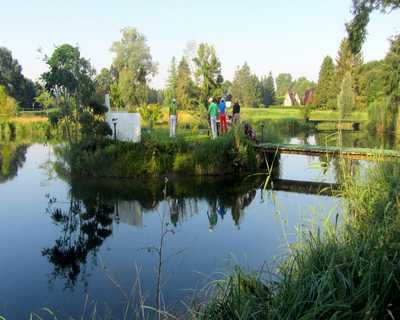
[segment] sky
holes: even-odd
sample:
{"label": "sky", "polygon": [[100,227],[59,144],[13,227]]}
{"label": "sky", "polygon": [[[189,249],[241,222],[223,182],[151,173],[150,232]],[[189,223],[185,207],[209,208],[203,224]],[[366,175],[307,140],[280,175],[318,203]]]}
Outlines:
{"label": "sky", "polygon": [[[205,42],[214,45],[222,64],[222,73],[225,79],[232,80],[236,67],[247,62],[254,73],[261,76],[272,72],[274,76],[280,73],[291,73],[294,78],[304,76],[317,82],[319,69],[323,59],[327,55],[336,56],[341,39],[346,36],[344,23],[351,19],[351,0],[246,0],[141,0],[0,0],[0,45],[10,49],[23,68],[24,75],[35,80],[47,69],[38,51],[40,47],[43,53],[50,55],[56,46],[67,43],[79,46],[82,55],[90,60],[97,70],[111,66],[113,55],[110,51],[111,44],[121,38],[121,29],[125,27],[136,27],[147,39],[153,58],[158,64],[158,73],[152,81],[152,86],[162,88],[168,76],[168,69],[172,56],[181,57],[188,42]],[[363,49],[365,61],[380,59],[384,57],[389,48],[389,38],[400,31],[400,10],[387,15],[376,13],[372,15],[368,30],[369,35]]]}

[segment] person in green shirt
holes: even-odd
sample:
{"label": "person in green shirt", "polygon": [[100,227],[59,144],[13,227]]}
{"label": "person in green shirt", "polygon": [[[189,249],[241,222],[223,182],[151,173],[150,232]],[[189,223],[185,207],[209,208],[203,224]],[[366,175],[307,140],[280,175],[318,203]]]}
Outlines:
{"label": "person in green shirt", "polygon": [[177,113],[177,107],[176,100],[174,97],[173,100],[169,108],[169,120],[170,134],[170,138],[175,138],[176,134]]}
{"label": "person in green shirt", "polygon": [[215,139],[216,139],[217,135],[217,124],[218,108],[217,104],[214,102],[212,97],[210,98],[209,99],[209,106],[208,110],[210,117],[210,123],[212,134],[212,138]]}

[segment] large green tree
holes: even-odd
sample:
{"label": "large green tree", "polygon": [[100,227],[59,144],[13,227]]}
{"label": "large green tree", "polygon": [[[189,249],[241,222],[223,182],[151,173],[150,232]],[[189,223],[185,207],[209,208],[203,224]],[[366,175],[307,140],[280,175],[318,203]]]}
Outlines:
{"label": "large green tree", "polygon": [[85,110],[91,103],[95,90],[95,71],[88,60],[82,57],[79,48],[68,44],[64,44],[56,48],[50,57],[45,57],[49,70],[42,75],[42,79],[45,84],[45,88],[55,97],[55,101],[60,109],[63,122],[69,142],[79,138],[79,128],[78,123],[81,123],[84,135],[88,132],[87,128],[94,129],[93,117]]}
{"label": "large green tree", "polygon": [[4,47],[0,47],[0,85],[4,86],[4,87],[7,92],[7,94],[14,98],[18,102],[21,107],[26,108],[32,108],[36,92],[34,84],[32,81],[24,77],[22,73],[22,68],[16,59],[13,58],[11,51]]}
{"label": "large green tree", "polygon": [[232,84],[232,94],[235,99],[239,99],[244,106],[249,107],[258,107],[262,102],[262,87],[259,80],[256,75],[252,74],[252,73],[248,64],[244,63],[243,67],[238,67],[235,72],[234,78]]}
{"label": "large green tree", "polygon": [[323,108],[327,108],[332,107],[336,100],[334,87],[335,83],[334,81],[335,75],[335,65],[332,58],[330,56],[326,56],[324,59],[320,69],[318,83],[316,89],[316,103],[318,107]]}
{"label": "large green tree", "polygon": [[291,74],[287,73],[280,73],[276,78],[276,93],[278,97],[284,97],[289,90],[291,90],[293,84],[293,80]]}
{"label": "large green tree", "polygon": [[136,107],[147,102],[148,84],[152,76],[154,76],[157,70],[157,65],[153,60],[148,46],[146,42],[146,38],[134,28],[124,28],[122,31],[122,39],[113,43],[111,50],[115,55],[113,62],[113,68],[115,71],[121,97],[127,107]]}
{"label": "large green tree", "polygon": [[363,96],[363,100],[367,106],[368,106],[376,100],[384,95],[385,91],[385,83],[386,71],[385,64],[384,60],[380,61],[372,61],[367,63],[362,66],[359,79],[360,83],[360,89]]}
{"label": "large green tree", "polygon": [[95,83],[94,81],[95,71],[89,61],[81,56],[79,48],[68,44],[63,44],[55,49],[51,56],[46,58],[46,62],[50,70],[41,76],[46,88],[56,97],[56,101],[63,97],[65,103],[69,104],[70,107],[73,98],[76,107],[81,108],[89,103],[95,91]]}
{"label": "large green tree", "polygon": [[[400,35],[396,35],[391,41],[391,45],[390,50],[385,59],[385,95],[389,98],[390,108],[390,112],[387,116],[391,119],[392,125],[392,130],[394,130],[396,120],[399,113],[400,103]],[[396,129],[400,132],[400,126]]]}
{"label": "large green tree", "polygon": [[352,21],[346,25],[349,37],[349,42],[353,53],[356,54],[361,51],[362,45],[366,38],[367,34],[367,27],[370,18],[370,14],[375,10],[380,10],[383,12],[391,12],[392,10],[400,8],[400,0],[353,0],[352,12],[354,17]]}
{"label": "large green tree", "polygon": [[223,80],[221,73],[221,64],[216,54],[214,47],[206,43],[201,43],[198,47],[196,56],[193,60],[195,67],[195,75],[197,83],[199,90],[199,104],[203,105],[207,108],[207,101],[209,97],[220,94],[222,84]]}

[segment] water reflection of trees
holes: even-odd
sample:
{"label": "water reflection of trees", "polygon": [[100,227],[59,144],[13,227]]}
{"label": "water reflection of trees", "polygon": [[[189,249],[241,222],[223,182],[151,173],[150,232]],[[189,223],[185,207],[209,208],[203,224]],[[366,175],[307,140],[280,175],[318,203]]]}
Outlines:
{"label": "water reflection of trees", "polygon": [[19,145],[11,143],[5,144],[0,144],[0,183],[3,183],[9,180],[11,180],[17,175],[18,171],[22,167],[26,160],[27,145]]}
{"label": "water reflection of trees", "polygon": [[199,214],[199,205],[200,201],[205,201],[208,207],[232,212],[232,217],[236,224],[239,224],[241,211],[250,204],[254,197],[248,194],[255,195],[255,189],[260,186],[261,179],[250,179],[246,182],[237,180],[223,179],[201,179],[192,178],[188,179],[178,179],[166,182],[162,179],[131,182],[115,181],[101,181],[97,180],[92,182],[73,182],[72,192],[76,197],[83,198],[91,194],[100,194],[111,203],[114,203],[115,220],[138,226],[143,226],[143,215],[149,212],[153,212],[160,207],[161,204],[165,205],[169,213],[171,223],[175,226],[189,219],[193,216]]}
{"label": "water reflection of trees", "polygon": [[339,133],[338,131],[326,131],[328,132],[321,131],[315,134],[316,144],[323,146],[327,145],[330,146],[340,146],[344,147],[365,148],[395,149],[398,149],[399,147],[396,143],[396,136],[392,135],[381,135],[371,134],[368,130],[355,131],[343,130]]}
{"label": "water reflection of trees", "polygon": [[71,181],[70,203],[66,204],[60,203],[55,199],[49,199],[49,204],[47,212],[55,225],[60,229],[59,235],[52,247],[44,248],[42,253],[54,267],[51,279],[64,279],[66,288],[73,288],[78,281],[86,284],[87,272],[86,266],[90,256],[96,261],[97,254],[104,242],[112,233],[112,223],[125,223],[139,227],[143,227],[143,215],[150,212],[156,212],[162,206],[167,209],[167,215],[172,225],[179,227],[183,222],[200,213],[199,206],[200,201],[205,201],[209,207],[215,208],[215,212],[221,219],[225,217],[230,209],[235,224],[239,225],[245,208],[253,201],[256,193],[255,188],[260,184],[253,182],[243,183],[238,181],[216,180],[208,181],[192,179],[166,182],[162,180],[141,182],[105,181]]}
{"label": "water reflection of trees", "polygon": [[53,278],[61,278],[66,280],[66,287],[70,288],[74,287],[83,266],[85,266],[89,255],[95,256],[98,250],[106,238],[112,234],[112,218],[114,211],[114,207],[102,201],[100,197],[94,196],[80,200],[73,197],[66,208],[57,207],[58,203],[54,199],[50,199],[49,206],[47,210],[52,220],[60,229],[60,234],[53,246],[42,250],[42,254],[54,265],[54,270],[52,274]]}

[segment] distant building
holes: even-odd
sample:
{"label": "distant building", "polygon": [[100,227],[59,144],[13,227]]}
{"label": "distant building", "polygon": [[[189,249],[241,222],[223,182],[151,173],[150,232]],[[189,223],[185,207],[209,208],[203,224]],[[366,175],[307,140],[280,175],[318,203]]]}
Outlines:
{"label": "distant building", "polygon": [[297,93],[291,92],[287,92],[287,93],[284,100],[284,106],[297,106],[301,104],[300,98],[299,97]]}
{"label": "distant building", "polygon": [[315,104],[315,94],[316,90],[313,88],[306,90],[305,93],[303,100],[303,104],[306,105],[311,105]]}

